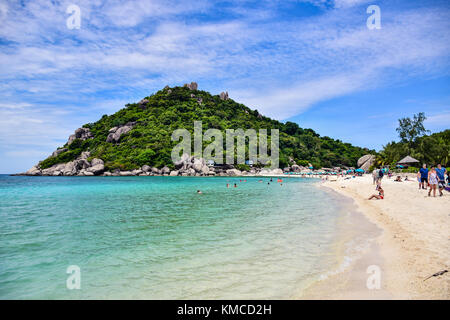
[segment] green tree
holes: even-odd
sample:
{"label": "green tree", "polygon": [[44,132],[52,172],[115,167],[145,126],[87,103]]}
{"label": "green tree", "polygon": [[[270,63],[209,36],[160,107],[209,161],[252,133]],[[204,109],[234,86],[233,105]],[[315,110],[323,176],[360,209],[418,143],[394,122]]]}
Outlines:
{"label": "green tree", "polygon": [[406,142],[411,147],[413,142],[419,137],[430,131],[426,130],[423,123],[426,119],[425,114],[422,112],[414,115],[412,119],[408,117],[403,118],[399,119],[399,126],[396,130],[399,134],[399,136],[402,142]]}

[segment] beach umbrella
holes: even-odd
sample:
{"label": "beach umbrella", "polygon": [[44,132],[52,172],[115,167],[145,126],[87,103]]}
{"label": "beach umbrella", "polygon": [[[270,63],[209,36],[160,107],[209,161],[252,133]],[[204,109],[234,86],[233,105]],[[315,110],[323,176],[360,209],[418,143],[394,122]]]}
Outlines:
{"label": "beach umbrella", "polygon": [[397,164],[401,165],[405,164],[403,165],[409,165],[417,163],[419,163],[419,160],[415,159],[410,156],[406,156],[406,157],[397,162]]}
{"label": "beach umbrella", "polygon": [[363,173],[366,172],[362,169],[357,169],[354,171]]}

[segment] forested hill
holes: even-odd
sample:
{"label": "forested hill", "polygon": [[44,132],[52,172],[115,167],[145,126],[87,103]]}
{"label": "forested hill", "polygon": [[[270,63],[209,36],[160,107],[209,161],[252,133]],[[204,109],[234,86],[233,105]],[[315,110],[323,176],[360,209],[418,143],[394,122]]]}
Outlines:
{"label": "forested hill", "polygon": [[219,129],[225,133],[225,129],[280,129],[280,168],[287,166],[291,157],[299,165],[313,164],[314,168],[340,166],[356,166],[358,158],[372,151],[358,147],[327,137],[322,137],[311,129],[304,129],[291,122],[283,123],[263,116],[258,112],[228,98],[228,94],[213,95],[205,91],[198,90],[195,83],[182,87],[167,87],[136,103],[127,104],[124,108],[111,115],[105,115],[95,123],[86,124],[72,135],[67,143],[38,165],[42,170],[58,163],[64,163],[74,160],[84,151],[90,151],[90,159],[95,158],[103,160],[106,170],[130,170],[146,165],[157,167],[167,166],[172,169],[171,150],[178,142],[171,142],[171,134],[175,129],[184,128],[193,132],[194,121],[202,121],[204,131],[210,128]]}

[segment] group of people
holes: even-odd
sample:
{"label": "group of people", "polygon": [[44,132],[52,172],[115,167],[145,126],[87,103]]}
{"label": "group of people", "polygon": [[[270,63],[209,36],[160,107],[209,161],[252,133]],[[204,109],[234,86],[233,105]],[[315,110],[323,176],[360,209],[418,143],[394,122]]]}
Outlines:
{"label": "group of people", "polygon": [[[439,164],[428,169],[426,164],[423,164],[422,168],[417,172],[417,180],[419,184],[419,189],[429,189],[428,194],[429,197],[433,191],[433,196],[436,197],[436,190],[440,191],[439,192],[439,196],[443,196],[443,190],[447,188],[450,192],[450,187],[446,187],[446,183],[450,185],[450,172],[448,171]],[[376,189],[378,192],[378,194],[374,194],[368,198],[369,200],[376,199],[384,199],[384,191],[381,186],[381,182],[384,176],[387,175],[391,176],[390,172],[386,167],[381,169],[375,169],[372,173],[373,180],[373,184],[376,184]],[[401,176],[397,176],[397,178],[393,181],[398,182],[402,182]],[[410,181],[407,176],[403,181]]]}
{"label": "group of people", "polygon": [[429,170],[426,164],[423,164],[422,168],[417,172],[417,179],[419,183],[419,189],[425,189],[429,188],[428,196],[431,196],[431,192],[433,192],[433,196],[436,197],[436,190],[439,189],[439,195],[443,197],[443,191],[446,186],[445,177],[447,174],[447,183],[450,183],[450,173],[438,163],[437,167],[433,166]]}

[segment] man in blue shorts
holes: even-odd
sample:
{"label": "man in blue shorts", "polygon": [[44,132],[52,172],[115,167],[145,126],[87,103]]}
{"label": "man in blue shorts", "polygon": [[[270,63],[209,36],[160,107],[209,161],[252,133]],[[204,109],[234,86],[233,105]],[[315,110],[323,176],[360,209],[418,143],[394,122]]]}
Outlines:
{"label": "man in blue shorts", "polygon": [[421,185],[422,189],[426,189],[424,185],[425,181],[427,184],[427,188],[428,186],[428,169],[426,168],[426,164],[423,164],[423,166],[420,170],[421,178]]}
{"label": "man in blue shorts", "polygon": [[440,196],[443,196],[443,192],[442,191],[445,187],[445,177],[446,169],[441,167],[441,164],[438,164],[437,167],[436,171],[438,178],[438,185]]}

